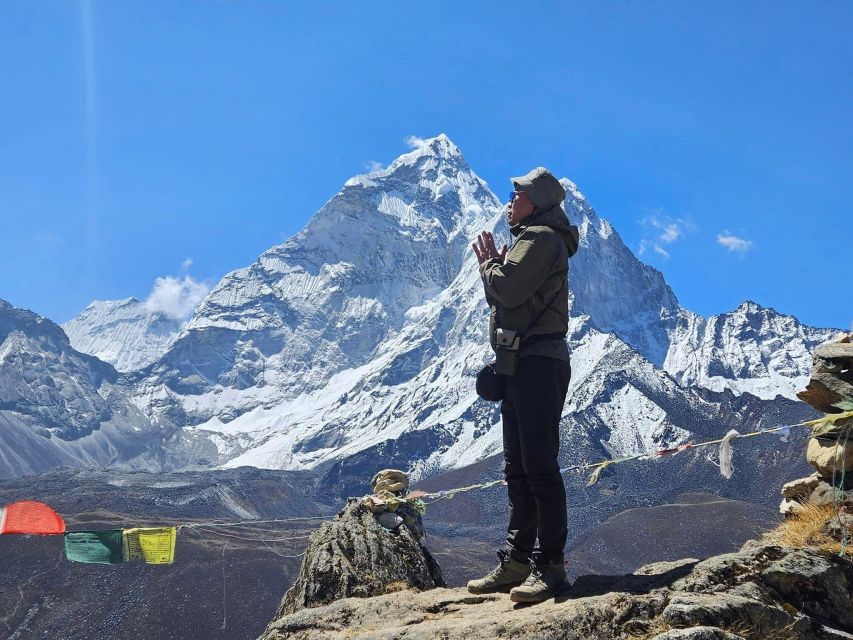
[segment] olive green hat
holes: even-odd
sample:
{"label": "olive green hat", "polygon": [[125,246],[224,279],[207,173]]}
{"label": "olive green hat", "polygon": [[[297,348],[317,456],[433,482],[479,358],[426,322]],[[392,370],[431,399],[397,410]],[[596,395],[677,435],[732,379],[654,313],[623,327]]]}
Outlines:
{"label": "olive green hat", "polygon": [[537,167],[524,176],[510,178],[513,184],[517,190],[525,192],[531,199],[538,210],[544,212],[562,203],[565,198],[565,190],[557,178],[544,167]]}

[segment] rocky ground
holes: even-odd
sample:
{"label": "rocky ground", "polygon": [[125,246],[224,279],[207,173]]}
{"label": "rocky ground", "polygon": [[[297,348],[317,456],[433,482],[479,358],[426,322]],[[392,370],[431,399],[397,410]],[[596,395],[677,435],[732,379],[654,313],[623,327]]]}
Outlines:
{"label": "rocky ground", "polygon": [[749,541],[740,551],[700,560],[690,559],[648,565],[624,576],[589,575],[580,577],[567,594],[534,606],[513,604],[507,594],[472,595],[463,588],[422,591],[406,590],[369,598],[346,598],[322,607],[303,609],[272,621],[261,640],[302,640],[344,638],[369,638],[377,640],[456,639],[472,640],[492,638],[574,640],[611,640],[633,638],[661,640],[809,639],[814,640],[853,638],[853,610],[850,593],[853,588],[853,561],[814,549],[789,548]]}
{"label": "rocky ground", "polygon": [[[396,506],[367,499],[349,499],[337,515],[309,538],[300,573],[260,640],[306,640],[336,638],[368,638],[378,640],[457,639],[472,640],[492,638],[555,640],[827,640],[853,637],[853,554],[827,525],[835,523],[853,533],[853,522],[846,513],[834,511],[829,506],[801,502],[799,511],[755,540],[748,540],[738,551],[713,555],[703,560],[689,557],[647,564],[627,574],[609,574],[609,566],[619,566],[620,558],[599,565],[603,570],[579,575],[567,592],[533,606],[513,603],[506,592],[475,596],[463,588],[446,588],[442,572],[424,543],[420,518],[411,523],[388,525]],[[726,528],[737,529],[735,503],[700,494],[685,494],[683,503],[620,513],[599,527],[609,545],[584,544],[608,558],[623,546],[633,555],[631,541],[645,537],[645,546],[674,537],[671,518],[683,522],[685,513],[695,515],[695,527],[683,526],[677,536],[686,539],[717,529],[721,544],[726,546]],[[658,558],[666,559],[667,546],[661,543]]]}

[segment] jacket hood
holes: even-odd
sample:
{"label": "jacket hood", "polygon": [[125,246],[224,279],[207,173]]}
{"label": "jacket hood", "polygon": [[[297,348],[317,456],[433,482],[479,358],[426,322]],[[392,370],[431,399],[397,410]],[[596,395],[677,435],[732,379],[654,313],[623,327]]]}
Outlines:
{"label": "jacket hood", "polygon": [[536,207],[534,214],[511,230],[512,234],[516,237],[526,226],[537,225],[552,227],[560,233],[566,245],[569,257],[573,256],[578,249],[579,237],[578,228],[570,223],[563,207],[566,194],[562,184],[545,167],[537,167],[524,176],[510,178],[516,190],[524,191],[530,198]]}
{"label": "jacket hood", "polygon": [[510,229],[513,236],[517,236],[529,226],[547,226],[556,230],[561,236],[567,248],[568,256],[572,257],[577,251],[579,244],[579,231],[577,226],[571,224],[561,202],[543,211],[537,209],[532,215]]}

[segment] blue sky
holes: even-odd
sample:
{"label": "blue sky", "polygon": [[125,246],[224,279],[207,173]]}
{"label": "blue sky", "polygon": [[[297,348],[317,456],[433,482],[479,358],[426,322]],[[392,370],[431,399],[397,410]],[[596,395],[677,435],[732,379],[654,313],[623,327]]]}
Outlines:
{"label": "blue sky", "polygon": [[632,249],[663,272],[682,304],[705,315],[728,311],[747,298],[819,326],[849,327],[853,318],[850,248],[853,237],[853,127],[849,105],[853,103],[853,3],[735,2],[386,2],[21,2],[5,4],[0,25],[0,68],[4,98],[0,102],[0,297],[62,323],[94,299],[147,298],[158,278],[169,276],[214,283],[228,271],[251,263],[261,251],[291,236],[351,176],[405,152],[407,136],[449,135],[500,197],[509,189],[507,178],[541,164],[575,181],[601,216],[609,219]]}

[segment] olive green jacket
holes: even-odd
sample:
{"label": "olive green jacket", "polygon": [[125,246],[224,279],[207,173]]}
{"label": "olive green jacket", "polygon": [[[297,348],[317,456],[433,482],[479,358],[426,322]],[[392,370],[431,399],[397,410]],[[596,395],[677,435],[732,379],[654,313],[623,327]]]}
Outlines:
{"label": "olive green jacket", "polygon": [[564,337],[568,329],[568,258],[577,252],[579,235],[577,227],[569,223],[561,201],[547,210],[539,211],[510,229],[514,241],[503,262],[494,257],[480,264],[480,272],[490,310],[489,334],[491,346],[495,349],[495,332],[497,327],[519,331],[527,338],[539,335],[558,334],[557,337],[522,342],[518,356],[538,355],[569,361],[568,349]]}

